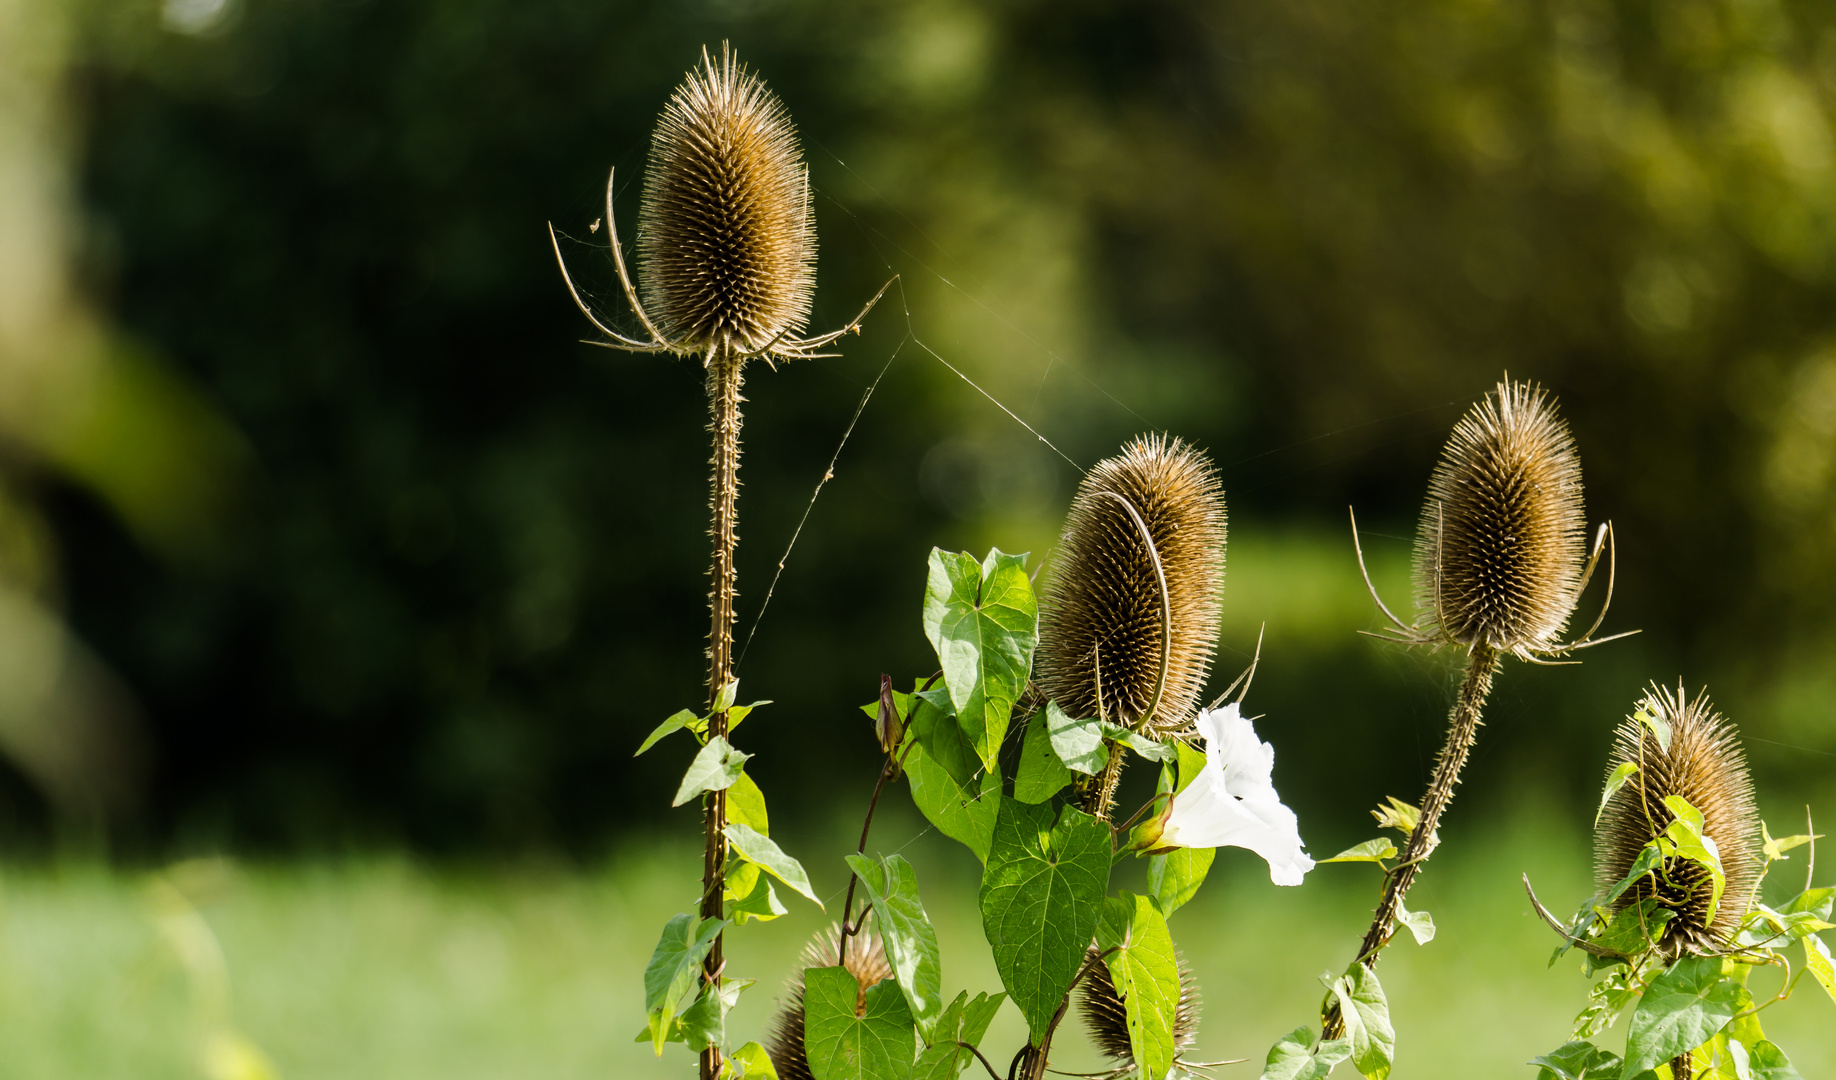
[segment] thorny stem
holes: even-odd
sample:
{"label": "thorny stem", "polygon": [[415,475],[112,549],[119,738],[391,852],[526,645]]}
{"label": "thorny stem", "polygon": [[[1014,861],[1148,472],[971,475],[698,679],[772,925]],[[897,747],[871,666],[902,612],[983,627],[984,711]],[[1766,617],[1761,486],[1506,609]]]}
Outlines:
{"label": "thorny stem", "polygon": [[[707,357],[707,390],[710,402],[713,445],[711,499],[713,552],[710,596],[709,695],[710,707],[731,679],[735,584],[736,510],[740,448],[743,356],[717,344]],[[704,891],[700,912],[702,919],[721,919],[724,913],[722,889],[726,863],[726,792],[713,790],[704,797]],[[700,1080],[717,1080],[723,1060],[719,1047],[709,1046],[700,1053]],[[723,965],[723,937],[717,936],[702,966],[708,979],[717,980]],[[726,711],[711,714],[708,728],[709,738],[726,736],[728,728]]]}
{"label": "thorny stem", "polygon": [[1100,820],[1108,822],[1112,812],[1115,794],[1127,751],[1126,745],[1118,741],[1109,743],[1109,760],[1099,779],[1086,790],[1083,809]]}
{"label": "thorny stem", "polygon": [[1692,1052],[1686,1051],[1673,1059],[1670,1064],[1671,1069],[1674,1080],[1691,1080],[1693,1072]]}
{"label": "thorny stem", "polygon": [[[1391,936],[1401,903],[1426,857],[1441,814],[1451,800],[1461,772],[1475,740],[1484,704],[1501,661],[1499,652],[1482,643],[1472,646],[1463,682],[1449,719],[1449,730],[1415,828],[1410,835],[1399,863],[1389,877],[1372,923],[1359,948],[1358,961],[1371,968]],[[1323,1039],[1335,1039],[1344,1035],[1344,1024],[1336,1000],[1323,1017]]]}

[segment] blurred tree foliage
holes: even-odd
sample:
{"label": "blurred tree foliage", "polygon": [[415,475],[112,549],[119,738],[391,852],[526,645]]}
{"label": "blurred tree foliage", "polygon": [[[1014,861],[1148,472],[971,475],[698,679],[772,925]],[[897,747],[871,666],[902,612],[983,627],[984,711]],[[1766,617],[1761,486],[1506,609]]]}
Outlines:
{"label": "blurred tree foliage", "polygon": [[605,168],[617,164],[627,242],[652,118],[701,47],[729,37],[793,110],[809,152],[823,246],[817,325],[837,325],[894,270],[903,281],[843,358],[751,378],[741,555],[742,634],[863,387],[887,371],[787,567],[741,674],[777,715],[755,721],[762,779],[811,807],[847,790],[794,781],[871,751],[851,705],[924,663],[914,610],[929,545],[1047,550],[1076,473],[929,355],[934,349],[1084,465],[1144,428],[1170,428],[1214,449],[1233,501],[1232,651],[1271,622],[1259,692],[1285,772],[1311,779],[1325,848],[1358,805],[1415,789],[1445,705],[1445,679],[1332,626],[1287,617],[1322,579],[1358,589],[1341,520],[1348,500],[1404,540],[1448,425],[1505,370],[1554,387],[1581,443],[1592,515],[1615,518],[1622,557],[1613,625],[1647,631],[1571,670],[1511,678],[1473,775],[1592,787],[1610,726],[1648,677],[1706,682],[1752,735],[1812,751],[1753,748],[1769,778],[1821,783],[1836,736],[1836,9],[1799,0],[1426,0],[1416,4],[743,0],[640,4],[581,0],[119,0],[86,7],[76,69],[86,272],[123,331],[181,368],[244,434],[262,473],[240,542],[208,572],[146,555],[100,505],[73,488],[53,492],[74,625],[140,694],[159,751],[147,836],[295,845],[395,839],[433,846],[588,842],[666,800],[677,764],[627,757],[652,722],[696,698],[704,597],[702,397],[688,364],[590,350],[546,250],[545,219],[606,309],[624,320],[594,222]]}

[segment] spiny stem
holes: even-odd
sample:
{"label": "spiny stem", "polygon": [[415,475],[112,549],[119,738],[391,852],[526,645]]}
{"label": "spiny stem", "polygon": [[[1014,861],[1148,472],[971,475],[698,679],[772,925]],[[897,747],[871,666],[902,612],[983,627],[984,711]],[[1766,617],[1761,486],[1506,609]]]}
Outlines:
{"label": "spiny stem", "polygon": [[[1450,716],[1447,739],[1438,759],[1431,785],[1422,804],[1418,824],[1409,837],[1396,868],[1388,878],[1381,901],[1359,949],[1358,961],[1371,968],[1393,932],[1395,920],[1405,895],[1428,855],[1430,838],[1434,836],[1440,816],[1452,798],[1456,784],[1476,738],[1482,711],[1500,663],[1499,652],[1483,644],[1473,645],[1462,684]],[[1323,1039],[1341,1038],[1345,1027],[1335,1000],[1323,1019]]]}
{"label": "spiny stem", "polygon": [[[736,522],[740,444],[743,357],[731,349],[716,344],[707,356],[707,387],[711,412],[710,431],[713,439],[711,509],[713,551],[710,594],[709,699],[711,708],[732,676],[732,631],[734,622]],[[700,913],[703,919],[721,919],[724,914],[722,883],[727,855],[725,835],[726,815],[725,791],[713,791],[704,796],[704,890]],[[700,1055],[700,1080],[717,1080],[723,1059],[718,1047],[709,1046]],[[724,964],[722,936],[717,936],[703,964],[707,979],[717,980]],[[727,735],[727,713],[723,710],[711,714],[708,730],[710,738]]]}
{"label": "spiny stem", "polygon": [[1674,1058],[1670,1064],[1674,1080],[1691,1080],[1693,1073],[1693,1057],[1691,1052],[1686,1051]]}
{"label": "spiny stem", "polygon": [[1099,777],[1085,788],[1082,810],[1108,823],[1113,807],[1115,794],[1127,751],[1126,745],[1118,741],[1109,743],[1108,762]]}

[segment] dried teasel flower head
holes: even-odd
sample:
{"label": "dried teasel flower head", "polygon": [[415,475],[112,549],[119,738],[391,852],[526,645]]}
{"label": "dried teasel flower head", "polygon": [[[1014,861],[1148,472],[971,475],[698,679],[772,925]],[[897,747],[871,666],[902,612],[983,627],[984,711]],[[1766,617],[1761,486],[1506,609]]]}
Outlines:
{"label": "dried teasel flower head", "polygon": [[[1098,1050],[1115,1062],[1114,1076],[1120,1076],[1135,1069],[1124,1001],[1115,986],[1107,964],[1093,960],[1099,951],[1093,945],[1085,956],[1091,967],[1081,984],[1079,1007],[1091,1038]],[[1176,1062],[1191,1070],[1196,1064],[1184,1060],[1196,1041],[1200,1002],[1196,981],[1184,955],[1176,951],[1180,982],[1180,996],[1175,1009],[1173,1036]]]}
{"label": "dried teasel flower head", "polygon": [[1595,832],[1596,878],[1603,890],[1612,888],[1629,874],[1644,847],[1665,831],[1675,817],[1663,799],[1679,795],[1704,816],[1703,834],[1715,844],[1726,883],[1712,919],[1709,914],[1712,895],[1709,872],[1699,865],[1680,858],[1668,859],[1660,874],[1646,877],[1615,901],[1615,911],[1655,896],[1661,905],[1675,912],[1658,944],[1669,955],[1718,952],[1732,936],[1747,908],[1761,869],[1759,856],[1761,833],[1750,776],[1734,724],[1715,712],[1705,692],[1688,701],[1680,685],[1674,692],[1653,684],[1635,714],[1617,728],[1609,770],[1631,763],[1638,768],[1605,803]]}
{"label": "dried teasel flower head", "polygon": [[653,138],[639,218],[637,244],[643,300],[661,339],[680,351],[703,352],[722,346],[743,353],[757,353],[800,331],[809,319],[814,287],[815,235],[807,174],[793,126],[780,100],[723,45],[718,63],[703,50],[702,66],[690,71],[663,111]]}
{"label": "dried teasel flower head", "polygon": [[1170,733],[1189,725],[1205,681],[1219,631],[1227,533],[1225,498],[1215,470],[1205,455],[1176,438],[1150,434],[1132,439],[1119,455],[1099,462],[1086,474],[1071,504],[1042,598],[1038,676],[1042,690],[1072,717],[1100,716],[1117,723]]}
{"label": "dried teasel flower head", "polygon": [[1534,384],[1506,381],[1473,408],[1458,423],[1431,478],[1415,549],[1415,585],[1424,632],[1438,639],[1523,654],[1554,650],[1582,588],[1588,556],[1580,464],[1573,440],[1548,394]]}
{"label": "dried teasel flower head", "polygon": [[869,987],[893,975],[879,933],[869,930],[851,938],[845,965],[840,959],[840,927],[832,925],[829,929],[818,934],[804,950],[789,981],[773,1027],[772,1039],[768,1052],[780,1080],[814,1080],[805,1048],[804,973],[810,968],[842,966],[859,982],[862,999],[857,1004],[857,1012],[864,1007],[864,994]]}

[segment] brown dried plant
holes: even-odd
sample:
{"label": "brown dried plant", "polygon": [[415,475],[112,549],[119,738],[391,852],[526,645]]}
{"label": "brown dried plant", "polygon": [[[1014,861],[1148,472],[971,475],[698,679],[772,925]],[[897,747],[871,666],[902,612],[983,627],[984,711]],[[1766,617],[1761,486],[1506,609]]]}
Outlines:
{"label": "brown dried plant", "polygon": [[[1457,423],[1431,478],[1415,547],[1415,587],[1420,615],[1415,626],[1403,622],[1381,601],[1366,571],[1353,515],[1353,540],[1367,589],[1393,630],[1372,635],[1411,646],[1464,646],[1468,653],[1465,671],[1449,719],[1449,729],[1416,825],[1389,877],[1356,961],[1371,967],[1395,932],[1405,895],[1430,852],[1472,746],[1495,675],[1505,654],[1538,664],[1573,662],[1549,659],[1625,636],[1593,637],[1610,608],[1616,560],[1611,522],[1600,525],[1590,552],[1586,546],[1580,465],[1573,439],[1548,393],[1533,383],[1512,383],[1508,376]],[[1605,551],[1608,558],[1608,587],[1600,614],[1586,633],[1564,643],[1559,638]],[[1324,1017],[1325,1038],[1338,1038],[1345,1028],[1335,1001]]]}
{"label": "brown dried plant", "polygon": [[[646,308],[626,266],[614,212],[615,169],[607,177],[605,219],[613,262],[626,300],[648,337],[619,334],[593,313],[570,278],[552,223],[548,231],[556,258],[576,305],[608,339],[591,343],[626,351],[700,355],[705,369],[712,443],[709,675],[709,739],[726,737],[727,713],[715,705],[731,680],[743,367],[748,359],[803,359],[832,355],[818,350],[854,331],[890,285],[883,287],[851,324],[832,332],[799,338],[811,312],[815,242],[808,177],[789,115],[775,95],[723,43],[718,64],[706,52],[669,101],[654,133],[640,214],[639,258]],[[726,793],[714,790],[704,797],[703,919],[722,917],[726,852]],[[721,1068],[721,1052],[712,1046],[701,1053],[700,1078],[715,1080]],[[703,964],[708,980],[720,979],[724,944],[718,936]]]}
{"label": "brown dried plant", "polygon": [[828,930],[818,934],[804,950],[787,985],[779,1011],[774,1021],[772,1039],[768,1052],[779,1080],[814,1080],[805,1044],[804,973],[811,968],[842,966],[857,980],[861,997],[856,1007],[858,1012],[864,1005],[866,989],[894,974],[877,931],[861,935],[862,942],[842,955],[840,928],[832,925]]}
{"label": "brown dried plant", "polygon": [[1669,960],[1685,952],[1707,955],[1725,950],[1750,905],[1762,867],[1760,856],[1761,831],[1752,782],[1734,724],[1714,711],[1705,690],[1691,700],[1680,686],[1674,691],[1653,684],[1638,709],[1649,719],[1629,718],[1617,728],[1609,772],[1629,762],[1637,769],[1604,804],[1595,833],[1596,878],[1603,890],[1610,889],[1630,873],[1642,850],[1668,827],[1674,816],[1663,800],[1678,795],[1704,815],[1704,835],[1715,842],[1726,885],[1712,916],[1707,869],[1680,858],[1669,859],[1659,873],[1645,877],[1613,902],[1615,912],[1651,897],[1676,914],[1664,928],[1658,946]]}
{"label": "brown dried plant", "polygon": [[1208,673],[1219,629],[1227,531],[1225,500],[1215,470],[1203,454],[1176,438],[1152,434],[1131,440],[1119,455],[1101,461],[1087,472],[1070,507],[1042,598],[1038,677],[1043,692],[1072,716],[1099,716],[1127,727],[1173,732],[1189,725]]}
{"label": "brown dried plant", "polygon": [[[1130,440],[1119,455],[1101,461],[1087,472],[1072,502],[1042,596],[1037,678],[1042,693],[1073,717],[1098,717],[1138,732],[1168,738],[1190,727],[1209,669],[1219,630],[1227,532],[1225,499],[1215,469],[1201,452],[1177,439],[1155,433]],[[1080,798],[1086,810],[1106,819],[1124,756],[1117,748],[1101,776],[1085,783]]]}

